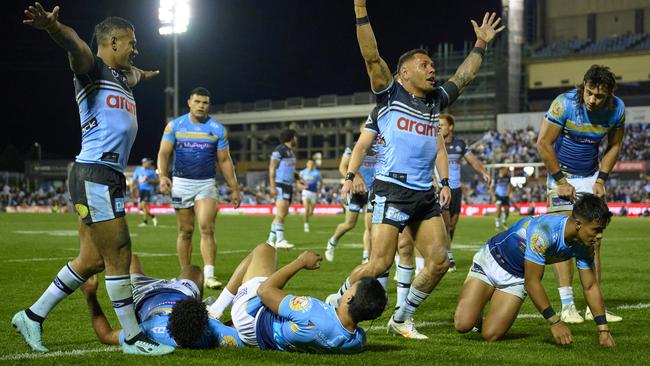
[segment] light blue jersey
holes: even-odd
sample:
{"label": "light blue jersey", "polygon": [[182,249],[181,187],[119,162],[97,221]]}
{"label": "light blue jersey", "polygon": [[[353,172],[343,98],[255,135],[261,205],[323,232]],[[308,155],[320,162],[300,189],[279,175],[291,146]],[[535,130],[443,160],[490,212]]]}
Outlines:
{"label": "light blue jersey", "polygon": [[196,123],[192,122],[188,113],[168,123],[164,131],[163,139],[174,143],[175,161],[173,171],[173,177],[192,179],[205,179],[214,178],[216,174],[216,152],[229,147],[228,139],[226,130],[223,125],[211,118],[202,123]]}
{"label": "light blue jersey", "polygon": [[461,139],[456,137],[452,137],[451,143],[445,143],[449,164],[448,170],[449,174],[449,185],[451,189],[461,188],[461,161],[467,153],[467,149],[465,141]]}
{"label": "light blue jersey", "polygon": [[498,176],[495,180],[495,195],[503,197],[505,197],[509,196],[508,192],[510,183],[510,177],[506,176]]}
{"label": "light blue jersey", "polygon": [[147,168],[140,166],[135,169],[133,174],[133,178],[138,184],[138,190],[143,191],[143,190],[148,191],[153,191],[154,187],[151,182],[157,180],[157,175],[154,168]]}
{"label": "light blue jersey", "polygon": [[556,263],[575,257],[578,270],[593,268],[593,249],[579,242],[565,243],[564,238],[565,226],[569,216],[548,214],[546,215],[525,218],[520,220],[505,231],[501,232],[490,239],[486,244],[496,261],[510,274],[524,278],[524,261],[527,260],[542,265]]}
{"label": "light blue jersey", "polygon": [[310,171],[306,168],[301,170],[299,174],[302,179],[307,185],[306,190],[313,192],[318,192],[319,184],[322,178],[320,172],[315,168]]}
{"label": "light blue jersey", "polygon": [[105,165],[120,172],[124,173],[129,157],[130,151],[136,136],[138,128],[136,106],[132,92],[127,83],[127,77],[121,70],[112,68],[106,65],[100,58],[96,57],[94,67],[86,75],[74,74],[74,82],[76,98],[79,109],[81,125],[81,152],[76,157],[76,161],[82,163],[93,163]]}
{"label": "light blue jersey", "polygon": [[554,125],[562,127],[562,131],[555,142],[554,147],[560,166],[562,170],[575,175],[588,176],[594,174],[598,168],[598,149],[601,141],[611,129],[624,128],[625,114],[625,109],[623,101],[614,95],[610,109],[610,101],[606,101],[604,106],[598,110],[591,112],[587,111],[585,104],[578,104],[578,91],[574,89],[566,93],[560,94],[553,102],[545,115],[545,119]]}
{"label": "light blue jersey", "polygon": [[[258,345],[261,349],[268,349],[294,352],[317,353],[358,353],[363,351],[366,340],[365,332],[358,326],[353,333],[344,328],[339,319],[334,308],[319,300],[311,297],[287,295],[279,305],[279,316],[265,307],[258,316],[256,324],[257,339]],[[257,302],[260,298],[254,298]]]}
{"label": "light blue jersey", "polygon": [[375,179],[396,184],[409,189],[423,191],[431,189],[433,183],[432,176],[438,150],[439,118],[440,111],[454,102],[458,94],[455,84],[448,82],[437,88],[426,98],[419,98],[409,93],[398,83],[393,81],[388,88],[380,92],[376,93],[378,109],[374,110],[376,117],[368,120],[365,130],[377,134],[378,152]]}
{"label": "light blue jersey", "polygon": [[[178,346],[167,330],[167,326],[172,309],[175,304],[189,297],[182,293],[171,290],[163,290],[143,301],[139,307],[137,313],[141,329],[146,336],[159,343],[175,347]],[[192,348],[200,348],[202,349],[220,347],[244,347],[244,345],[235,329],[225,325],[215,318],[210,316],[208,319],[208,325],[207,329],[201,337],[193,344]],[[120,343],[124,342],[124,332],[120,332]]]}
{"label": "light blue jersey", "polygon": [[[375,169],[377,161],[377,156],[378,150],[377,145],[374,141],[373,143],[367,150],[362,163],[359,169],[359,173],[363,179],[369,192],[372,188],[375,174]],[[350,158],[356,142],[353,143],[344,150],[343,156]]]}
{"label": "light blue jersey", "polygon": [[295,178],[295,171],[296,159],[293,150],[284,144],[280,144],[272,151],[271,160],[277,160],[279,163],[275,171],[275,182],[290,185],[294,184]]}

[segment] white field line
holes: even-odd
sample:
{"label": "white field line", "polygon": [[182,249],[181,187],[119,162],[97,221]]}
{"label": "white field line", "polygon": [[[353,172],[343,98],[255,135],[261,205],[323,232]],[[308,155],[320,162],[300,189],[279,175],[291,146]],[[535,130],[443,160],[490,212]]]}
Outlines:
{"label": "white field line", "polygon": [[104,348],[90,349],[80,349],[68,351],[58,351],[46,353],[21,353],[5,355],[0,357],[0,361],[16,361],[30,359],[37,359],[50,358],[70,356],[80,356],[92,353],[96,353],[113,352],[121,351],[121,347],[102,347]]}
{"label": "white field line", "polygon": [[[58,237],[78,237],[78,230],[17,230],[12,232],[16,234],[31,235],[44,235]],[[138,236],[138,233],[131,233],[130,236]]]}

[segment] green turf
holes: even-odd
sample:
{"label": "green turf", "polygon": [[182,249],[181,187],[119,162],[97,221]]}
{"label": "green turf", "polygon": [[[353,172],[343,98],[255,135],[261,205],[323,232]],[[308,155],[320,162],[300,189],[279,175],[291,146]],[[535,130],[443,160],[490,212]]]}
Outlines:
{"label": "green turf", "polygon": [[[390,311],[374,322],[368,334],[368,351],[354,356],[308,355],[261,351],[254,349],[177,350],[173,355],[155,360],[155,364],[344,364],[482,364],[581,364],[624,365],[649,363],[650,287],[647,278],[650,262],[646,247],[650,224],[646,218],[615,218],[606,232],[602,250],[604,259],[603,286],[607,306],[625,318],[623,322],[609,325],[618,347],[605,350],[599,349],[596,326],[591,322],[569,326],[575,338],[572,347],[554,346],[548,325],[541,318],[519,318],[505,340],[490,344],[483,342],[477,334],[458,335],[454,330],[452,320],[458,294],[475,249],[494,233],[492,218],[461,218],[454,242],[460,244],[454,252],[460,270],[447,275],[432,295],[415,314],[416,323],[425,323],[418,329],[431,338],[425,341],[408,340],[386,335],[385,327]],[[6,300],[0,310],[0,343],[0,364],[77,364],[116,365],[147,361],[121,354],[116,347],[108,348],[96,342],[82,294],[77,292],[61,303],[50,315],[44,325],[44,344],[52,351],[94,350],[98,352],[75,355],[55,355],[26,358],[29,349],[10,325],[10,319],[15,312],[31,304],[43,291],[63,264],[77,253],[76,223],[74,215],[22,214],[0,214],[0,291]],[[148,275],[170,279],[178,273],[178,264],[175,254],[176,229],[174,216],[160,216],[161,227],[136,228],[139,218],[134,215],[129,217],[134,252],[142,254],[142,263]],[[249,249],[267,238],[271,217],[219,216],[216,229],[219,248],[216,275],[224,281]],[[361,250],[357,244],[361,243],[361,223],[341,240],[334,263],[323,263],[321,270],[300,272],[286,288],[294,294],[308,294],[321,299],[338,288],[349,272],[361,259]],[[302,247],[321,250],[342,216],[313,218],[312,233],[303,234],[301,217],[289,217],[286,226],[287,238],[297,245],[298,250],[280,252],[281,264],[293,259]],[[555,308],[561,307],[550,269],[544,281]],[[113,325],[117,324],[101,282],[100,300]],[[583,310],[584,302],[577,277],[575,287],[577,306]],[[522,314],[537,314],[532,304],[528,299],[521,310]],[[195,236],[194,263],[200,263],[198,232]],[[389,303],[394,304],[395,281],[389,281]],[[626,304],[647,304],[639,309],[617,308]],[[208,290],[206,295],[217,295],[217,291]]]}

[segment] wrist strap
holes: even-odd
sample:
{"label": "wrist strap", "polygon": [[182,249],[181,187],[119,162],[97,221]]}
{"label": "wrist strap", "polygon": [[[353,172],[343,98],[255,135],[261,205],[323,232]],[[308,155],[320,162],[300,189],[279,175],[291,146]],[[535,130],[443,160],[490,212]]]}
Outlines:
{"label": "wrist strap", "polygon": [[484,57],[485,53],[485,49],[484,48],[475,46],[471,51],[471,53],[475,53],[481,56],[482,57]]}
{"label": "wrist strap", "polygon": [[553,173],[551,175],[554,180],[554,181],[560,183],[564,178],[565,180],[565,174],[561,171],[557,171],[559,172]]}
{"label": "wrist strap", "polygon": [[606,325],[607,323],[606,316],[604,315],[600,315],[598,316],[594,316],[594,320],[597,325]]}
{"label": "wrist strap", "polygon": [[610,174],[605,172],[599,171],[597,178],[597,182],[599,180],[601,180],[603,184],[607,181],[609,175]]}
{"label": "wrist strap", "polygon": [[348,181],[353,181],[355,177],[355,174],[351,172],[348,172],[346,175],[345,180]]}
{"label": "wrist strap", "polygon": [[547,320],[553,316],[557,314],[556,313],[552,307],[550,306],[548,307],[542,311],[543,318]]}
{"label": "wrist strap", "polygon": [[370,23],[369,22],[369,18],[368,16],[364,16],[366,17],[356,18],[356,25],[359,26]]}
{"label": "wrist strap", "polygon": [[449,187],[449,180],[448,178],[444,178],[440,180],[441,185],[444,187]]}

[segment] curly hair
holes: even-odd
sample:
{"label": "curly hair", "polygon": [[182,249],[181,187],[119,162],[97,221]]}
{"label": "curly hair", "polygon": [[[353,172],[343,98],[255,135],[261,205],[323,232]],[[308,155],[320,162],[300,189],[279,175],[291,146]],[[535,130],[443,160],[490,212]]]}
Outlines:
{"label": "curly hair", "polygon": [[353,321],[356,323],[366,320],[373,320],[379,317],[383,312],[386,306],[387,302],[386,292],[377,279],[370,277],[365,277],[358,281],[356,292],[348,305],[348,311]]}
{"label": "curly hair", "polygon": [[608,99],[608,105],[609,109],[614,109],[614,99],[611,98],[616,88],[616,76],[610,69],[608,66],[600,65],[592,65],[585,74],[582,83],[576,85],[578,104],[584,104],[584,93],[585,85],[587,84],[595,86],[603,86],[607,88],[609,94]]}
{"label": "curly hair", "polygon": [[180,347],[190,348],[204,333],[207,328],[208,320],[208,313],[204,304],[199,300],[195,298],[187,298],[175,304],[169,317],[167,329],[172,337]]}

